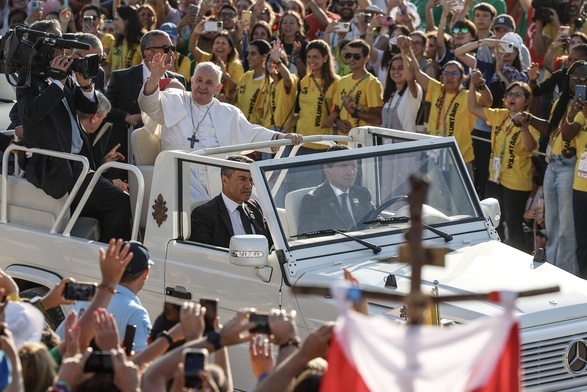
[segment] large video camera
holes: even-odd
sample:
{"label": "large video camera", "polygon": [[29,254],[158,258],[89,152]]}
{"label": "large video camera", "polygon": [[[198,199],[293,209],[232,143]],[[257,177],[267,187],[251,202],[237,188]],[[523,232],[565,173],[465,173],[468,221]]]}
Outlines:
{"label": "large video camera", "polygon": [[551,16],[549,8],[551,8],[555,10],[559,18],[561,25],[567,25],[570,19],[569,17],[567,8],[571,0],[532,0],[532,6],[535,11],[532,20],[534,21],[539,20],[546,24],[551,22]]}
{"label": "large video camera", "polygon": [[90,50],[90,45],[77,41],[74,34],[65,35],[62,37],[22,27],[17,27],[7,32],[0,40],[0,73],[8,75],[16,73],[20,75],[27,74],[27,81],[25,85],[30,85],[30,75],[48,76],[58,80],[66,77],[67,73],[78,72],[86,79],[91,79],[97,76],[100,63],[100,56],[92,55],[74,59],[70,68],[65,72],[52,68],[50,64],[55,54],[57,49],[71,49]]}

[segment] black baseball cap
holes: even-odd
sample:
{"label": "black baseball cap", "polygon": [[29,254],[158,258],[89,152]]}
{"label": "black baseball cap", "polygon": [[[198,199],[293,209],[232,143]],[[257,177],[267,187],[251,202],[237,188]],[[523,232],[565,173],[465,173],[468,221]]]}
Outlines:
{"label": "black baseball cap", "polygon": [[136,241],[126,241],[123,243],[123,247],[129,244],[130,246],[130,250],[133,254],[133,257],[127,266],[122,277],[126,277],[134,275],[147,269],[149,266],[154,264],[152,260],[150,260],[149,251],[140,243]]}

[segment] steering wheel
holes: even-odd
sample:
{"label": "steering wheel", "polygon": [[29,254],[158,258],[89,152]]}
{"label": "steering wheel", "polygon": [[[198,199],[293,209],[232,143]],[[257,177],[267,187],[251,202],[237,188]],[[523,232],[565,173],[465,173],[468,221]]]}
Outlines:
{"label": "steering wheel", "polygon": [[378,207],[371,211],[367,214],[360,220],[357,222],[363,222],[375,220],[379,214],[388,207],[398,202],[404,201],[407,202],[408,196],[406,195],[398,195],[400,196],[395,196],[388,199],[381,203]]}

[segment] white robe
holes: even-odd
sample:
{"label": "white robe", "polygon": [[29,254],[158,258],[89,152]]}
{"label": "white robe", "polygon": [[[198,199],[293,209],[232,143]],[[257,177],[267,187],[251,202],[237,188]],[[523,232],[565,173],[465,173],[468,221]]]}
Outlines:
{"label": "white robe", "polygon": [[[191,93],[178,89],[171,89],[163,91],[157,90],[152,94],[147,96],[143,93],[144,85],[138,98],[145,127],[156,135],[161,141],[161,150],[179,149],[184,150],[197,150],[204,148],[268,141],[277,133],[255,124],[251,124],[237,107],[213,99],[208,115],[212,123],[214,137],[197,137],[202,140],[195,143],[191,149],[189,139],[194,133],[194,127],[198,122],[194,122],[192,117],[194,110],[190,105],[195,105],[191,98]],[[210,192],[208,178],[213,175],[220,179],[219,170],[212,173],[191,169],[190,188],[191,202],[210,199]]]}

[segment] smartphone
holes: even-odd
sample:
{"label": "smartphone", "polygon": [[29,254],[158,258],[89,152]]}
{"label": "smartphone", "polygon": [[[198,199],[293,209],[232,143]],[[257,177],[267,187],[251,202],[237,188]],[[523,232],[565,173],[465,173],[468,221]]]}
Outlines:
{"label": "smartphone", "polygon": [[380,25],[385,26],[390,26],[394,24],[394,21],[392,17],[390,16],[386,16],[380,15],[379,17],[379,21]]}
{"label": "smartphone", "polygon": [[97,287],[96,283],[80,283],[70,282],[65,285],[64,295],[65,299],[69,300],[80,301],[91,301],[95,294]]}
{"label": "smartphone", "polygon": [[33,10],[38,9],[40,9],[42,5],[42,1],[40,0],[34,0],[32,6]]}
{"label": "smartphone", "polygon": [[185,387],[195,389],[201,388],[202,384],[201,380],[199,376],[199,372],[204,369],[207,360],[208,352],[206,349],[187,348],[183,350],[184,366]]}
{"label": "smartphone", "polygon": [[242,21],[250,24],[252,19],[252,11],[243,11],[242,16]]}
{"label": "smartphone", "polygon": [[125,331],[125,333],[123,343],[123,347],[127,356],[131,355],[134,343],[134,339],[136,331],[137,326],[135,325],[127,325]]}
{"label": "smartphone", "polygon": [[395,37],[391,37],[389,40],[389,43],[394,46],[397,46],[397,37],[393,36]]}
{"label": "smartphone", "polygon": [[257,326],[249,331],[252,333],[263,334],[271,335],[271,332],[268,319],[269,315],[267,312],[255,312],[250,314],[250,322],[256,322]]}
{"label": "smartphone", "polygon": [[350,23],[342,22],[340,23],[336,23],[334,27],[334,32],[342,33],[342,32],[346,33],[350,31]]}
{"label": "smartphone", "polygon": [[204,27],[204,31],[209,32],[214,32],[221,31],[223,28],[223,22],[221,21],[214,21],[210,22],[205,22]]}
{"label": "smartphone", "polygon": [[584,85],[576,85],[575,90],[575,98],[579,96],[580,96],[583,101],[587,101],[587,87]]}
{"label": "smartphone", "polygon": [[199,13],[199,9],[200,9],[199,5],[193,4],[191,6],[190,4],[189,14],[192,15],[197,15]]}
{"label": "smartphone", "polygon": [[84,373],[114,373],[111,354],[110,352],[106,352],[94,351],[88,358],[84,366]]}
{"label": "smartphone", "polygon": [[514,47],[512,43],[502,41],[502,42],[499,43],[501,50],[505,53],[512,53],[514,49]]}
{"label": "smartphone", "polygon": [[450,9],[457,11],[461,11],[464,9],[465,3],[464,1],[458,0],[452,4],[452,8]]}
{"label": "smartphone", "polygon": [[84,16],[83,19],[83,27],[85,31],[91,31],[93,27],[93,17],[91,16]]}
{"label": "smartphone", "polygon": [[65,8],[69,8],[69,0],[63,0],[63,6],[64,10]]}
{"label": "smartphone", "polygon": [[209,333],[214,331],[214,322],[217,316],[218,304],[218,298],[214,299],[204,299],[203,297],[200,301],[200,305],[206,308],[205,321],[205,329],[204,334],[206,335]]}
{"label": "smartphone", "polygon": [[559,29],[559,35],[562,37],[560,38],[565,38],[569,36],[570,28],[569,26],[561,26]]}

